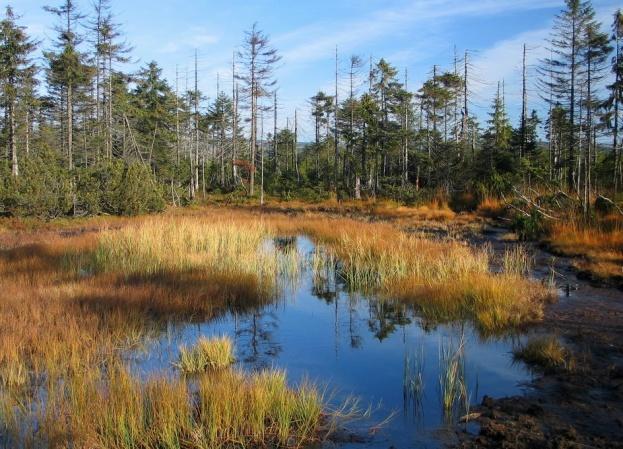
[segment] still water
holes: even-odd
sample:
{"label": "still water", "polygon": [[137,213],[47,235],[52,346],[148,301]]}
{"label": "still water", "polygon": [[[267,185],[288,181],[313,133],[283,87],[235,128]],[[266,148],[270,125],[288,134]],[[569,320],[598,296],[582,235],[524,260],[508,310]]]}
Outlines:
{"label": "still water", "polygon": [[[238,368],[246,370],[269,368],[286,369],[290,384],[294,385],[309,379],[326,390],[332,404],[337,404],[350,396],[358,396],[363,407],[372,407],[370,417],[349,426],[348,433],[357,442],[327,443],[327,446],[362,448],[430,448],[442,446],[452,432],[449,422],[456,424],[458,417],[466,412],[465,403],[478,404],[484,395],[499,397],[520,393],[531,378],[530,372],[521,364],[513,362],[512,350],[522,337],[482,338],[467,322],[433,326],[426,323],[412,309],[352,292],[332,273],[320,281],[313,273],[310,263],[302,263],[296,281],[287,281],[278,301],[244,315],[229,313],[216,320],[200,324],[172,325],[162,337],[149,343],[144,349],[131,355],[131,366],[142,375],[170,370],[178,357],[180,345],[190,346],[201,336],[230,336],[235,343]],[[464,398],[452,417],[443,411],[440,377],[444,372],[443,353],[450,350],[452,354],[460,354],[460,371],[464,373]],[[308,262],[315,249],[313,242],[300,236],[292,242]]]}

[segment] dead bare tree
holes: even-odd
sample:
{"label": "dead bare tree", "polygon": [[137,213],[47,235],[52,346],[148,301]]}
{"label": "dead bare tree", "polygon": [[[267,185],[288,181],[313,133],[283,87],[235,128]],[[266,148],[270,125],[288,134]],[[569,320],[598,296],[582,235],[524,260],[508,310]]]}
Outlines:
{"label": "dead bare tree", "polygon": [[251,163],[249,187],[249,195],[254,196],[255,172],[257,145],[259,99],[271,94],[276,82],[273,78],[273,73],[276,63],[281,59],[276,50],[270,46],[269,37],[256,27],[255,23],[250,31],[246,32],[242,48],[238,53],[238,58],[245,69],[234,76],[242,83],[242,92],[248,102],[250,113],[250,154]]}

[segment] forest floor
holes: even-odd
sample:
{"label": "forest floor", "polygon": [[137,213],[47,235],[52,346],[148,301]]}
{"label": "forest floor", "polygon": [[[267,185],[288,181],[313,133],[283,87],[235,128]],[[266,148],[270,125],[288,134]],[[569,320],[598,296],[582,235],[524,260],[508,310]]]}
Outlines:
{"label": "forest floor", "polygon": [[[530,330],[535,333],[559,337],[575,361],[573,369],[542,370],[535,366],[535,379],[527,387],[525,394],[506,398],[486,398],[471,411],[479,425],[476,433],[457,430],[458,439],[452,445],[463,448],[623,448],[623,294],[620,289],[578,271],[578,262],[587,256],[577,252],[574,258],[548,252],[551,246],[535,245],[535,277],[546,278],[553,268],[557,274],[557,281],[562,293],[559,301],[546,306],[544,319]],[[311,204],[299,202],[270,202],[262,208],[252,205],[226,205],[227,208],[249,210],[259,213],[292,216],[311,215],[346,217],[369,222],[387,222],[407,231],[434,238],[467,240],[476,245],[490,244],[495,252],[515,243],[510,233],[476,214],[456,214],[442,206],[410,208],[381,203]],[[122,218],[108,217],[75,221],[70,220],[52,225],[34,221],[6,220],[0,224],[0,247],[12,247],[12,239],[24,239],[36,232],[39,241],[43,234],[72,235],[121,226],[126,220]],[[1,232],[3,228],[12,232]]]}

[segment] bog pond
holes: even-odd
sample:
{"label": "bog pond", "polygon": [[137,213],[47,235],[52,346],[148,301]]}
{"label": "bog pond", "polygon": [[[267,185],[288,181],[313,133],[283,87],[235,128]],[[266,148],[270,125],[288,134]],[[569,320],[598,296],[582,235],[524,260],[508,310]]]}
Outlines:
{"label": "bog pond", "polygon": [[[324,443],[328,446],[386,448],[426,448],[442,446],[452,433],[460,418],[469,412],[469,404],[478,404],[485,395],[497,397],[522,393],[532,374],[523,364],[513,360],[512,350],[524,340],[516,334],[485,338],[468,322],[438,324],[425,321],[414,308],[351,291],[330,264],[314,263],[318,249],[304,236],[269,243],[278,251],[295,251],[301,256],[295,272],[283,277],[278,300],[246,312],[228,311],[210,322],[170,323],[162,334],[126,355],[128,363],[138,375],[148,377],[154,373],[168,372],[176,376],[174,365],[182,345],[191,346],[201,337],[229,336],[235,345],[236,368],[249,371],[273,368],[286,370],[291,386],[307,380],[321,387],[330,404],[338,404],[348,397],[358,397],[364,409],[369,407],[370,414],[349,425],[340,441]],[[477,431],[475,424],[466,423],[468,430]]]}

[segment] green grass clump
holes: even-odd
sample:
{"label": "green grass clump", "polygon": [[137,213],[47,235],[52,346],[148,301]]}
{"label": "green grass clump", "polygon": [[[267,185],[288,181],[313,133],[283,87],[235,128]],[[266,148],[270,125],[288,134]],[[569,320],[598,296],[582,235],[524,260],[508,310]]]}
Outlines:
{"label": "green grass clump", "polygon": [[505,251],[502,260],[503,272],[509,275],[522,276],[528,276],[533,266],[533,257],[530,255],[525,246],[521,245],[517,245]]}
{"label": "green grass clump", "polygon": [[464,348],[464,341],[462,337],[457,348],[452,342],[447,342],[441,345],[439,359],[440,366],[439,381],[441,403],[445,419],[449,421],[456,417],[461,412],[468,413],[470,397],[467,388],[465,373]]}
{"label": "green grass clump", "polygon": [[566,370],[573,370],[575,367],[575,360],[570,353],[559,341],[555,336],[544,336],[535,338],[527,342],[523,347],[519,348],[514,351],[514,357],[527,363],[549,371],[553,371],[561,369]]}
{"label": "green grass clump", "polygon": [[227,368],[234,363],[234,345],[230,338],[225,336],[211,339],[201,337],[194,346],[189,348],[184,346],[180,347],[180,353],[179,360],[176,365],[180,371],[186,374],[197,374],[205,372],[209,370],[218,370]]}

